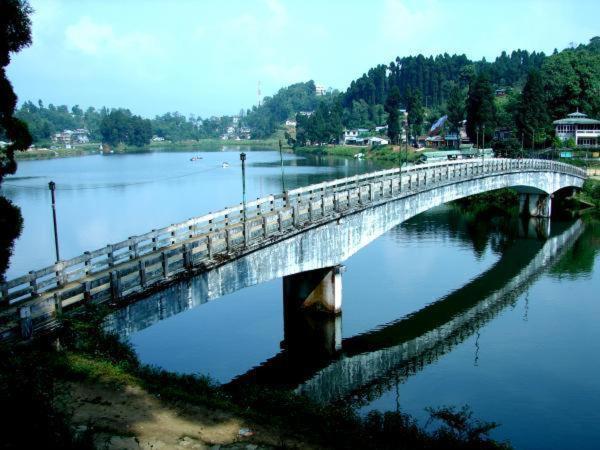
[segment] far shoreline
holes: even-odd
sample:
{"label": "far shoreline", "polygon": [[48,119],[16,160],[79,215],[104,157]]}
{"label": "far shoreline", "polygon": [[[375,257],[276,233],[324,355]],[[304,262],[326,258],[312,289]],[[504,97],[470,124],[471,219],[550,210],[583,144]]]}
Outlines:
{"label": "far shoreline", "polygon": [[[270,139],[258,140],[233,140],[211,139],[203,139],[196,141],[191,141],[173,142],[169,141],[153,142],[145,146],[140,147],[120,145],[109,154],[123,154],[146,153],[159,151],[163,152],[192,151],[197,150],[201,151],[216,147],[220,148],[227,147],[272,147],[277,148],[278,144],[278,140]],[[31,149],[24,152],[15,152],[15,159],[18,161],[30,161],[87,156],[101,154],[100,143],[91,143],[87,144],[78,145],[70,149],[62,148],[58,149],[40,148]]]}

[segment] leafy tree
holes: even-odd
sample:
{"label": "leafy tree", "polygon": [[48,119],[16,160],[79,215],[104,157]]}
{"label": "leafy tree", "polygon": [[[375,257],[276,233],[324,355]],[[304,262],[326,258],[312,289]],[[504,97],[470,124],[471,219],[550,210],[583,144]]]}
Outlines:
{"label": "leafy tree", "polygon": [[342,122],[343,113],[343,109],[340,102],[334,103],[329,112],[328,129],[328,133],[330,138],[332,142],[338,143],[344,129]]}
{"label": "leafy tree", "polygon": [[152,135],[151,123],[148,119],[143,119],[139,116],[132,115],[130,111],[125,109],[117,109],[110,112],[102,121],[100,127],[100,132],[102,136],[103,142],[112,146],[122,143],[127,145],[142,146],[148,144]]}
{"label": "leafy tree", "polygon": [[309,135],[309,123],[308,117],[302,114],[298,113],[296,116],[296,144],[301,147],[306,146],[309,139],[308,135]]}
{"label": "leafy tree", "polygon": [[16,164],[13,153],[17,150],[25,150],[31,145],[32,139],[26,124],[14,116],[17,99],[11,84],[6,75],[5,68],[10,62],[10,54],[17,52],[31,44],[31,19],[32,9],[26,0],[2,0],[0,4],[0,135],[8,139],[11,143],[0,150],[0,183],[5,174],[13,174],[16,170]]}
{"label": "leafy tree", "polygon": [[542,67],[541,74],[543,81],[550,117],[557,120],[578,109],[592,116],[600,116],[600,51],[597,46],[600,38],[594,37],[588,46],[581,46],[576,49],[568,49],[551,56],[547,58]]}
{"label": "leafy tree", "polygon": [[550,119],[548,115],[542,78],[539,71],[533,69],[528,76],[526,84],[525,84],[517,110],[516,118],[516,125],[518,130],[524,137],[524,145],[531,148],[537,142],[544,141],[546,136],[546,132],[551,124]]}
{"label": "leafy tree", "polygon": [[367,102],[361,99],[362,100],[353,101],[352,106],[350,110],[346,110],[345,119],[345,124],[350,128],[370,128],[372,124],[369,118],[370,114],[369,113],[370,108]]}
{"label": "leafy tree", "polygon": [[388,130],[387,131],[388,136],[393,144],[398,144],[401,133],[401,126],[399,117],[400,99],[401,101],[399,88],[395,86],[391,90],[385,102],[385,110],[388,114],[387,121]]}
{"label": "leafy tree", "polygon": [[472,142],[476,142],[478,138],[477,134],[483,135],[485,129],[485,137],[486,141],[490,142],[493,135],[496,123],[496,109],[494,99],[494,95],[489,77],[487,73],[483,72],[476,75],[469,86],[466,109],[466,118],[467,116],[466,130],[469,137]]}
{"label": "leafy tree", "polygon": [[387,114],[384,105],[379,104],[371,105],[370,115],[372,122],[379,126],[380,125],[387,123]]}

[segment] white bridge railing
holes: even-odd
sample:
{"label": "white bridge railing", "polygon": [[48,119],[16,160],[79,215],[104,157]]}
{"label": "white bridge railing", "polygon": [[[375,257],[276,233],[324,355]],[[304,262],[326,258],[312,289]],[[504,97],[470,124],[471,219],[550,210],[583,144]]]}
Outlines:
{"label": "white bridge railing", "polygon": [[526,171],[548,171],[569,174],[582,178],[586,176],[585,171],[570,165],[546,160],[472,159],[407,167],[400,172],[398,168],[369,173],[308,186],[261,198],[246,204],[245,219],[243,205],[239,205],[136,236],[29,273],[0,285],[0,340],[13,337],[20,326],[22,336],[30,338],[34,328],[41,330],[53,326],[54,320],[64,309],[83,302],[96,302],[117,301],[123,298],[143,294],[147,289],[159,287],[182,275],[205,270],[273,242],[284,239],[306,227],[324,223],[345,214],[349,214],[363,208],[440,186],[479,177]]}

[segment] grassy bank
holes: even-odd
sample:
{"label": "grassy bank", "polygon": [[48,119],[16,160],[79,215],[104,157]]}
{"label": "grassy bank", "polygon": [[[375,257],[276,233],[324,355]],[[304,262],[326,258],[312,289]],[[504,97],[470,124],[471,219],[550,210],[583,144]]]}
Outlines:
{"label": "grassy bank", "polygon": [[[3,439],[5,448],[55,448],[85,448],[98,443],[98,436],[123,439],[141,439],[139,433],[150,433],[152,426],[147,417],[158,416],[163,421],[174,420],[177,427],[187,418],[212,424],[198,431],[199,436],[182,436],[176,439],[200,440],[206,444],[215,443],[215,429],[219,426],[226,428],[235,425],[235,433],[227,438],[269,447],[336,448],[429,448],[433,449],[468,448],[509,448],[488,439],[486,434],[495,426],[473,420],[468,409],[456,410],[447,408],[431,412],[431,418],[441,425],[431,432],[419,427],[410,416],[400,413],[373,413],[362,419],[348,406],[318,405],[305,398],[288,392],[254,387],[226,390],[203,377],[174,374],[141,364],[130,347],[113,336],[101,332],[102,311],[91,307],[77,319],[66,319],[59,337],[60,347],[49,342],[39,342],[19,348],[3,349],[0,355],[0,399],[6,411],[10,411]],[[135,397],[151,411],[127,410],[124,404]],[[238,427],[249,427],[255,434],[250,437],[239,437]],[[127,415],[148,413],[142,426]],[[86,417],[87,423],[81,424],[81,410],[98,412]],[[112,416],[117,409],[121,416]],[[84,391],[85,395],[72,394]]]}
{"label": "grassy bank", "polygon": [[391,166],[398,166],[399,160],[413,162],[417,160],[420,155],[413,148],[409,147],[406,153],[404,147],[392,146],[388,145],[373,147],[374,148],[342,145],[329,145],[325,146],[320,146],[298,147],[293,150],[297,153],[302,154],[331,155],[345,157],[354,157],[361,152],[364,158],[389,164]]}
{"label": "grassy bank", "polygon": [[85,156],[99,153],[99,144],[82,144],[70,149],[61,148],[52,150],[48,148],[36,148],[21,152],[15,152],[15,158],[18,160],[38,160],[70,157],[81,156]]}
{"label": "grassy bank", "polygon": [[[158,142],[152,142],[149,146],[143,147],[143,149],[150,150],[192,150],[225,146],[230,147],[241,146],[246,147],[251,146],[264,147],[278,147],[278,140],[273,138],[267,139],[235,140],[209,139],[203,139],[196,141],[190,141],[172,142],[168,141]],[[125,150],[135,150],[137,147],[125,147]]]}

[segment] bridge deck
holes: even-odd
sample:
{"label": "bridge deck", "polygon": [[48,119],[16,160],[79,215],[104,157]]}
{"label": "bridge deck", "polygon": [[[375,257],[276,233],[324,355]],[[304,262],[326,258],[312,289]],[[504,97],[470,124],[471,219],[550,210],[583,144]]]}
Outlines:
{"label": "bridge deck", "polygon": [[307,229],[335,220],[363,209],[442,186],[476,178],[529,171],[562,173],[585,178],[585,171],[566,164],[542,160],[478,159],[474,160],[437,163],[375,172],[308,186],[261,198],[246,204],[246,211],[239,205],[136,236],[29,273],[0,285],[0,340],[16,338],[55,327],[56,316],[66,309],[88,302],[100,303],[127,300],[160,288],[180,278],[207,270],[261,248],[288,238]]}

